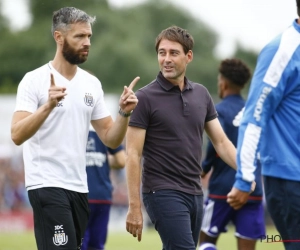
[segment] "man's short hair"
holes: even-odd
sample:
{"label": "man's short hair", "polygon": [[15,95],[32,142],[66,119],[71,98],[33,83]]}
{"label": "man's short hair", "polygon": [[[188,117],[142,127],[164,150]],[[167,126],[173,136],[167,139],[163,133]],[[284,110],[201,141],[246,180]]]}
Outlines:
{"label": "man's short hair", "polygon": [[233,84],[234,84],[242,88],[243,88],[250,78],[251,74],[251,72],[249,68],[244,62],[239,59],[234,58],[232,59],[226,59],[222,61],[221,62],[219,68],[219,73]]}
{"label": "man's short hair", "polygon": [[156,52],[158,52],[158,48],[160,43],[163,39],[166,39],[171,41],[180,43],[182,46],[185,54],[187,54],[189,50],[191,50],[193,49],[194,41],[193,37],[187,32],[188,31],[177,26],[172,26],[164,30],[157,36],[155,46]]}
{"label": "man's short hair", "polygon": [[81,10],[74,7],[64,7],[54,12],[53,13],[52,29],[51,30],[53,36],[55,31],[59,30],[64,32],[68,30],[70,24],[74,24],[79,22],[84,23],[90,23],[91,25],[95,22],[96,18],[94,17],[89,16],[88,14]]}

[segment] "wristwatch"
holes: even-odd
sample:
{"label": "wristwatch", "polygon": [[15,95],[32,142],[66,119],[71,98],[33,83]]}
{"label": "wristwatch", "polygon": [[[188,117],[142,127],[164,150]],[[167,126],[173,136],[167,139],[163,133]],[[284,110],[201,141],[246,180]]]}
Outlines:
{"label": "wristwatch", "polygon": [[126,113],[123,111],[122,110],[120,107],[118,112],[121,116],[125,117],[129,117],[132,113],[132,111],[128,113]]}

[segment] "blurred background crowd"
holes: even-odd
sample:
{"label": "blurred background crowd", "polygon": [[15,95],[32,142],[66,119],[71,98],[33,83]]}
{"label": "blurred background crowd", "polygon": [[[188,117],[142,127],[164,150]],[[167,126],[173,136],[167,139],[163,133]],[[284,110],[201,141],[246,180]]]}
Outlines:
{"label": "blurred background crowd", "polygon": [[2,152],[0,159],[0,212],[7,211],[19,211],[24,209],[28,209],[30,205],[28,199],[27,192],[25,188],[24,179],[24,170],[22,156],[20,151],[16,154],[12,155],[9,149],[3,146],[0,148]]}

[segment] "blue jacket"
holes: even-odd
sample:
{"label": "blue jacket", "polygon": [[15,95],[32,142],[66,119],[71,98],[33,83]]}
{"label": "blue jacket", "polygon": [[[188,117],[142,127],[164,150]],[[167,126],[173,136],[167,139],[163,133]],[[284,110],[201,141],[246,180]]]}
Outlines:
{"label": "blue jacket", "polygon": [[86,149],[86,168],[88,183],[89,193],[88,195],[89,203],[94,203],[111,204],[112,200],[112,193],[113,187],[110,178],[110,169],[108,161],[108,153],[113,154],[118,152],[123,149],[122,145],[115,149],[111,149],[105,146],[98,136],[95,131],[89,131],[87,146]]}
{"label": "blue jacket", "polygon": [[[210,140],[207,147],[206,156],[202,164],[203,171],[207,173],[212,167],[213,170],[209,180],[209,192],[208,197],[211,199],[221,201],[223,200],[226,201],[227,195],[230,191],[234,183],[236,171],[226,164],[217,154]],[[221,124],[224,131],[231,142],[236,146],[237,144],[238,130],[241,119],[243,114],[243,110],[245,103],[244,99],[239,95],[229,95],[216,105],[216,109],[218,113],[218,118]],[[254,192],[252,192],[249,198],[249,202],[258,201],[258,202],[262,201],[262,193],[261,170],[259,166],[255,172],[256,176],[256,187]]]}
{"label": "blue jacket", "polygon": [[243,118],[239,129],[237,161],[238,169],[234,186],[240,190],[249,192],[251,183],[254,179],[254,172],[256,168],[254,163],[257,150],[260,151],[262,170],[262,174],[266,176],[276,177],[288,180],[300,181],[300,45],[300,26],[296,21],[281,34],[264,47],[258,58],[256,69],[252,80]]}

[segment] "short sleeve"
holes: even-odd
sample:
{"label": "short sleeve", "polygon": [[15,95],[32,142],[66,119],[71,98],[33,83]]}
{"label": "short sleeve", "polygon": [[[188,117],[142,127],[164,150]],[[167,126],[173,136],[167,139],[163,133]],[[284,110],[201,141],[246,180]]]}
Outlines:
{"label": "short sleeve", "polygon": [[136,92],[136,95],[139,101],[130,118],[129,126],[139,127],[145,129],[148,127],[150,119],[150,105],[147,96],[143,91],[140,90]]}
{"label": "short sleeve", "polygon": [[36,111],[38,107],[38,98],[37,91],[38,91],[35,87],[34,83],[33,83],[31,74],[27,73],[23,78],[19,84],[17,92],[16,103],[15,111],[26,111],[32,113]]}

